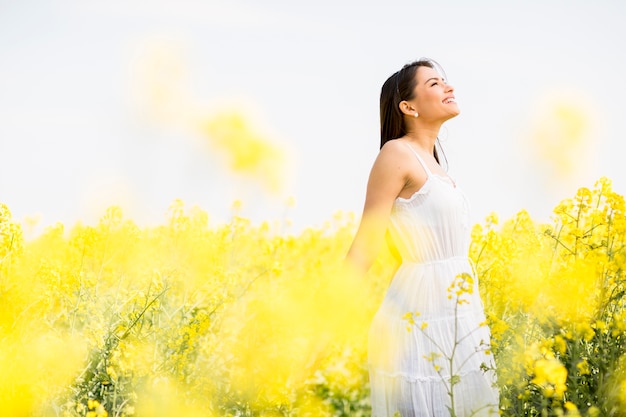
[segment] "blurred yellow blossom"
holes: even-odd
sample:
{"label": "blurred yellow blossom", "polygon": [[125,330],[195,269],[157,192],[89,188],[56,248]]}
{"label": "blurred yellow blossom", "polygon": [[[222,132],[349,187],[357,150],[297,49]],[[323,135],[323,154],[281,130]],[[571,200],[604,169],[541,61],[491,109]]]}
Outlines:
{"label": "blurred yellow blossom", "polygon": [[235,172],[250,176],[253,179],[257,180],[270,191],[275,192],[281,189],[286,172],[286,156],[281,148],[251,129],[248,121],[239,113],[233,112],[220,114],[212,117],[202,123],[203,129],[207,136],[211,145],[218,151],[223,153],[227,159],[229,167]]}
{"label": "blurred yellow blossom", "polygon": [[551,397],[560,397],[567,389],[566,385],[567,371],[561,362],[549,354],[546,357],[536,360],[533,367],[534,378],[530,381],[543,389],[546,396]]}
{"label": "blurred yellow blossom", "polygon": [[588,161],[590,156],[585,153],[590,147],[589,135],[593,121],[590,111],[583,98],[572,94],[556,93],[537,106],[537,113],[531,123],[532,155],[546,173],[545,177],[552,178],[556,184],[579,177],[579,171],[584,164],[579,164],[585,154]]}
{"label": "blurred yellow blossom", "polygon": [[589,364],[586,359],[581,360],[576,366],[580,375],[589,375],[590,373]]}

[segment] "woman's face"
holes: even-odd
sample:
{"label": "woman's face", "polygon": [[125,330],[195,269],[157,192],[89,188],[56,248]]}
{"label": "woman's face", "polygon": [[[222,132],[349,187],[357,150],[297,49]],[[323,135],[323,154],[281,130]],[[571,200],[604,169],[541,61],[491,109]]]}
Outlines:
{"label": "woman's face", "polygon": [[456,102],[454,94],[454,89],[451,85],[447,84],[440,74],[435,69],[425,66],[420,66],[416,73],[417,82],[414,92],[414,98],[410,101],[416,109],[421,119],[428,120],[438,120],[445,121],[459,114],[460,110]]}

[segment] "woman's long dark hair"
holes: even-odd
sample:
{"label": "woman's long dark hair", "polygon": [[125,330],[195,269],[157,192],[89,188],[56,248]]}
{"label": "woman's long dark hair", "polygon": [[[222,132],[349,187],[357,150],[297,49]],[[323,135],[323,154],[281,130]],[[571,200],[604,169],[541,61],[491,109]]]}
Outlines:
{"label": "woman's long dark hair", "polygon": [[[405,65],[398,71],[389,77],[382,86],[380,98],[380,113],[381,135],[380,149],[387,141],[403,137],[406,133],[406,129],[403,114],[400,110],[399,103],[405,100],[410,100],[414,98],[414,92],[417,80],[416,76],[418,68],[423,66],[435,69],[444,76],[443,71],[439,65],[434,61],[426,58],[421,59]],[[435,159],[440,162],[436,147],[433,151]]]}

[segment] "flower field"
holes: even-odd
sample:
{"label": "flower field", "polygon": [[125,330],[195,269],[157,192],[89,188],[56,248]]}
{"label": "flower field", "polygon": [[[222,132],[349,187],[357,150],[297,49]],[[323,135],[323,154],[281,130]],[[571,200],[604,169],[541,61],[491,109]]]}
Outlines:
{"label": "flower field", "polygon": [[[321,227],[307,229],[296,235],[284,233],[281,222],[254,225],[235,210],[228,224],[212,225],[206,212],[175,200],[162,226],[140,227],[115,207],[108,208],[96,225],[53,226],[33,240],[24,240],[22,226],[12,218],[9,208],[0,204],[0,416],[369,416],[366,358],[367,329],[391,276],[389,253],[382,254],[366,278],[341,275],[340,265],[358,223],[350,213],[339,213]],[[625,199],[612,191],[609,179],[601,178],[592,189],[583,188],[555,208],[552,224],[537,224],[524,211],[500,224],[495,214],[473,229],[471,250],[489,323],[501,397],[502,416],[626,416],[626,310],[624,301],[626,257]]]}

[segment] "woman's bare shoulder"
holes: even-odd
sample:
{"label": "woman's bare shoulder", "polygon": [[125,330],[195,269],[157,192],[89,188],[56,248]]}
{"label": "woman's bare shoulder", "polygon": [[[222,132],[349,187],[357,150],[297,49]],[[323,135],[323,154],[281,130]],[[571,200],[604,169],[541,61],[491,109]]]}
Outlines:
{"label": "woman's bare shoulder", "polygon": [[386,165],[388,164],[399,165],[405,164],[410,156],[410,150],[407,146],[402,139],[393,139],[395,140],[390,140],[385,143],[379,152],[377,162],[380,162]]}
{"label": "woman's bare shoulder", "polygon": [[393,152],[403,151],[406,150],[406,145],[405,141],[401,138],[396,139],[388,140],[381,149],[381,151],[385,150]]}

